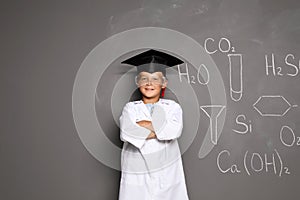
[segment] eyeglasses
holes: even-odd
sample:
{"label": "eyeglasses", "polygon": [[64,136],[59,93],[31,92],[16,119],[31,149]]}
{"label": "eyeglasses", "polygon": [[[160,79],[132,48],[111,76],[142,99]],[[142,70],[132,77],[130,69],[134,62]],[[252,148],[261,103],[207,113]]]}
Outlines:
{"label": "eyeglasses", "polygon": [[154,85],[162,85],[165,81],[165,77],[160,77],[155,75],[151,76],[147,76],[141,75],[143,76],[136,76],[136,83],[138,86],[142,86],[148,84],[150,84],[150,82]]}

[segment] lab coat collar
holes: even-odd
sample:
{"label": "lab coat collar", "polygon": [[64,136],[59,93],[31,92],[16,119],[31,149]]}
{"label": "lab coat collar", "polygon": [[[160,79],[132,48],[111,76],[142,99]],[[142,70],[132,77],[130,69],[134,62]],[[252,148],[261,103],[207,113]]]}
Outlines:
{"label": "lab coat collar", "polygon": [[[159,100],[157,102],[153,103],[154,105],[157,104],[161,104],[162,100],[160,97]],[[145,103],[141,100],[138,101],[141,102],[143,104]]]}
{"label": "lab coat collar", "polygon": [[[148,117],[146,118],[152,119],[151,115],[145,103],[141,100],[139,100],[138,102],[137,100],[137,105],[139,106],[141,111]],[[152,104],[154,105],[161,105],[162,103],[162,99],[161,98],[156,102]]]}

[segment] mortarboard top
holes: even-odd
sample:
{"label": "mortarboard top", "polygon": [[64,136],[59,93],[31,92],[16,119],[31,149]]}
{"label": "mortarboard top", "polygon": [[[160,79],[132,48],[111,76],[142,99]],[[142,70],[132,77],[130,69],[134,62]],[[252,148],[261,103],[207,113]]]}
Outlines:
{"label": "mortarboard top", "polygon": [[121,62],[123,64],[127,64],[132,65],[137,67],[137,71],[138,73],[143,72],[147,72],[151,73],[158,72],[162,72],[165,77],[166,73],[166,68],[181,64],[183,63],[183,61],[169,54],[155,50],[151,49],[149,50],[134,56],[126,60]]}

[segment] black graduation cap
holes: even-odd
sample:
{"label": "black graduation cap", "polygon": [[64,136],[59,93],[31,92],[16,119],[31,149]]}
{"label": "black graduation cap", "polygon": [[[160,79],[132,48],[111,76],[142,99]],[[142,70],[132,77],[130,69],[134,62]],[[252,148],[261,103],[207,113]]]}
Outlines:
{"label": "black graduation cap", "polygon": [[165,77],[166,75],[166,68],[175,66],[183,63],[183,61],[169,54],[155,50],[151,49],[147,51],[146,51],[121,62],[123,64],[127,64],[132,65],[137,67],[137,73],[144,72],[154,73],[155,72],[162,72]]}

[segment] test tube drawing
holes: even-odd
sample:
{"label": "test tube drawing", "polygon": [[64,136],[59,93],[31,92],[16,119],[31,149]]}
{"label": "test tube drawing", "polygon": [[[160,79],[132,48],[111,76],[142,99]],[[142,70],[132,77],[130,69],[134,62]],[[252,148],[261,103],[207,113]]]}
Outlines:
{"label": "test tube drawing", "polygon": [[242,58],[242,54],[228,54],[229,62],[229,73],[230,79],[229,77],[230,83],[230,95],[232,100],[237,102],[238,101],[242,98],[243,90],[243,75],[242,77],[243,71]]}
{"label": "test tube drawing", "polygon": [[[211,135],[211,142],[215,145],[217,144],[218,138],[218,125],[217,120],[219,116],[222,112],[226,106],[220,105],[206,105],[204,106],[200,106],[201,110],[207,115],[210,120],[209,132]],[[209,108],[210,110],[212,112],[209,112]]]}

